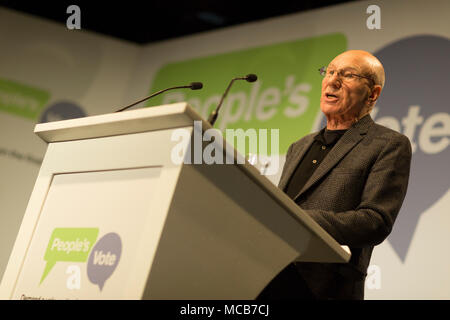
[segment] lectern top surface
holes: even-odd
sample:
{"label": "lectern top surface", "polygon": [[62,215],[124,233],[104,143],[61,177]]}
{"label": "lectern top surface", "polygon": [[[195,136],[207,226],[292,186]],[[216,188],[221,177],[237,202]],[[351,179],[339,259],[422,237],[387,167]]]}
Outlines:
{"label": "lectern top surface", "polygon": [[185,102],[127,111],[66,120],[37,124],[34,131],[38,136],[48,143],[55,142],[102,137],[121,134],[127,134],[181,127],[193,126],[193,120],[203,121],[203,128],[207,129],[211,127],[196,111]]}

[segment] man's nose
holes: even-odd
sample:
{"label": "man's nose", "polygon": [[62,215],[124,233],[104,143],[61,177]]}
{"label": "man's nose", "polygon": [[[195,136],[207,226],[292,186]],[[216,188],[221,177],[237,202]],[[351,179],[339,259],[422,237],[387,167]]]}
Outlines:
{"label": "man's nose", "polygon": [[336,88],[340,88],[342,84],[340,77],[338,74],[339,73],[334,73],[334,74],[330,76],[328,80],[328,84]]}

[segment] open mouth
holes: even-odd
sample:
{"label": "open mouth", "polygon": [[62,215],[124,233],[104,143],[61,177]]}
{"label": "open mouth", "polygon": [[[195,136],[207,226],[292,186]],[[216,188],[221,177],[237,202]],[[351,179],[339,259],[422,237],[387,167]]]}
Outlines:
{"label": "open mouth", "polygon": [[332,99],[336,99],[339,97],[333,94],[328,93],[326,94],[325,94],[327,98]]}

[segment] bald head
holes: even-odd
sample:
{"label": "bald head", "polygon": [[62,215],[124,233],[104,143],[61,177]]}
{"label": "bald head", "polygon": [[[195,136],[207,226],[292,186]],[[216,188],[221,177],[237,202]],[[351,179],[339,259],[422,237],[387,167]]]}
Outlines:
{"label": "bald head", "polygon": [[331,64],[337,60],[343,59],[347,59],[353,60],[354,65],[358,65],[362,72],[363,72],[372,79],[373,79],[376,85],[380,85],[382,90],[385,82],[385,74],[383,66],[379,60],[369,52],[362,50],[349,50],[337,56],[330,64]]}

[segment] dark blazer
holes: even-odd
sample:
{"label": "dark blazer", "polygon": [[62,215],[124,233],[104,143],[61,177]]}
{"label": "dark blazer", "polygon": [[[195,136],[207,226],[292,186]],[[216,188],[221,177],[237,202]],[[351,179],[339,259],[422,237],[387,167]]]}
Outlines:
{"label": "dark blazer", "polygon": [[[336,144],[293,200],[340,244],[349,246],[352,254],[350,262],[345,264],[305,263],[296,263],[297,269],[314,295],[320,299],[364,299],[364,282],[372,251],[374,246],[381,243],[390,233],[407,191],[411,159],[411,146],[408,137],[376,123],[367,115],[351,126]],[[306,136],[291,145],[288,150],[285,163],[278,187],[284,191],[297,165],[313,142],[313,139],[317,132]]]}

